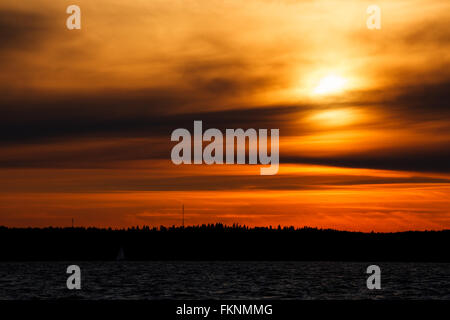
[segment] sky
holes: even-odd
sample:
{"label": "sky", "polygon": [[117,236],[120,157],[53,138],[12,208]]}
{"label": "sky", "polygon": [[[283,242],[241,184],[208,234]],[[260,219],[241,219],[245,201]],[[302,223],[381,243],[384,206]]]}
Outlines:
{"label": "sky", "polygon": [[[181,225],[181,204],[185,206],[185,224],[215,223],[330,228],[342,230],[391,232],[410,230],[438,230],[450,228],[450,2],[435,0],[364,1],[360,0],[284,0],[202,0],[127,1],[121,0],[75,1],[81,9],[81,30],[68,30],[66,8],[75,2],[46,0],[20,1],[5,0],[0,5],[0,220],[0,225],[19,227],[70,226],[73,217],[76,225],[119,228],[140,225]],[[169,156],[175,143],[170,140],[172,130],[184,127],[193,132],[193,120],[202,120],[204,128],[280,129],[280,169],[277,175],[260,176],[260,165],[174,165]],[[381,7],[381,30],[369,30],[366,25],[368,5]]]}

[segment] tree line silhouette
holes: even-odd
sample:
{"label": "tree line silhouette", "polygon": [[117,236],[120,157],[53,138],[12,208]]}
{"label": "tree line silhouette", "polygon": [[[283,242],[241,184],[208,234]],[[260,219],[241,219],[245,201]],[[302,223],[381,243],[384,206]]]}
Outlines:
{"label": "tree line silhouette", "polygon": [[116,260],[118,252],[122,252],[124,260],[265,260],[344,261],[417,261],[450,262],[448,247],[450,243],[450,230],[436,231],[414,231],[391,233],[369,233],[341,231],[330,229],[282,227],[251,227],[236,224],[229,226],[220,223],[214,224],[180,227],[159,227],[139,226],[126,229],[72,227],[68,228],[14,228],[0,227],[0,261],[107,261]]}

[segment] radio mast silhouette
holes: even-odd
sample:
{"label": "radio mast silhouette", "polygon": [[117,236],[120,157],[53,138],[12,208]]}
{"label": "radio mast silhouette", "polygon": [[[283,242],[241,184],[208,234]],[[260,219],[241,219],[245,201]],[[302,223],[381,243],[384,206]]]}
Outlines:
{"label": "radio mast silhouette", "polygon": [[182,228],[184,228],[184,204],[182,204]]}

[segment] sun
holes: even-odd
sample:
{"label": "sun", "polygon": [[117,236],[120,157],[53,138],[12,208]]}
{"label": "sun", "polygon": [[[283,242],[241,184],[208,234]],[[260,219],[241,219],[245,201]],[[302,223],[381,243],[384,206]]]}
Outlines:
{"label": "sun", "polygon": [[321,95],[337,93],[341,92],[344,88],[347,81],[347,80],[339,76],[333,75],[329,75],[325,77],[324,77],[320,80],[318,85],[315,88],[313,92],[315,94]]}

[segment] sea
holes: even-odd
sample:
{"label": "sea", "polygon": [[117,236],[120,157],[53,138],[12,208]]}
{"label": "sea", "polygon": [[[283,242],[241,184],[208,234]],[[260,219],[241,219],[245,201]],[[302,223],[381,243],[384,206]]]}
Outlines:
{"label": "sea", "polygon": [[[66,262],[0,262],[0,300],[80,300],[161,300],[165,299],[196,300],[212,299],[223,300],[312,300],[364,300],[368,299],[391,300],[450,300],[450,263],[341,262],[245,261],[240,262],[232,261],[197,262],[191,261],[151,261],[84,262],[70,261]],[[68,290],[66,283],[69,276],[66,268],[71,265],[79,265],[81,272],[81,290]],[[379,265],[381,272],[381,289],[368,289],[366,281],[369,276],[366,272],[369,265]]]}

